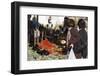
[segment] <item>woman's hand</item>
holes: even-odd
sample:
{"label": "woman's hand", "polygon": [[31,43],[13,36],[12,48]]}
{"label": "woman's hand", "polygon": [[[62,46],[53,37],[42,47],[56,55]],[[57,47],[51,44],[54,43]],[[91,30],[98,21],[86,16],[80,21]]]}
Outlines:
{"label": "woman's hand", "polygon": [[71,45],[69,46],[73,48],[75,46],[73,44],[69,44]]}

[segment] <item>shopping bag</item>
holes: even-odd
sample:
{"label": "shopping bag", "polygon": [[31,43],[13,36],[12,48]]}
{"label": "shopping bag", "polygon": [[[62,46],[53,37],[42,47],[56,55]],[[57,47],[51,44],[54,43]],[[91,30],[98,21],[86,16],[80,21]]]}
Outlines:
{"label": "shopping bag", "polygon": [[76,59],[73,49],[72,47],[69,53],[68,58],[69,59]]}

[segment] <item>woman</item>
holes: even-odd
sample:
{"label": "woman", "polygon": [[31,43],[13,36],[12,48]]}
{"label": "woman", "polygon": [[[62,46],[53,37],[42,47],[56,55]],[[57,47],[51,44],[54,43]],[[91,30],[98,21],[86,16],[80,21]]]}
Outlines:
{"label": "woman", "polygon": [[81,18],[78,22],[79,29],[80,39],[80,48],[81,54],[83,58],[87,58],[87,33],[85,29],[86,27],[86,22],[82,19]]}
{"label": "woman", "polygon": [[68,24],[68,31],[66,39],[67,43],[68,44],[66,44],[68,48],[72,48],[73,46],[73,49],[75,56],[77,59],[81,58],[81,54],[79,49],[78,51],[80,37],[79,33],[77,29],[76,27],[75,29],[75,21],[73,19],[69,19]]}

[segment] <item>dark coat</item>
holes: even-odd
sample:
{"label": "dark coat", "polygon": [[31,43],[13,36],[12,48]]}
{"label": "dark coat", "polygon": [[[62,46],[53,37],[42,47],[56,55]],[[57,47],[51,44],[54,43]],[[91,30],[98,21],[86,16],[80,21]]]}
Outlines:
{"label": "dark coat", "polygon": [[69,41],[69,44],[75,44],[80,40],[80,36],[77,29],[76,28],[72,28],[70,31],[71,35],[71,37]]}
{"label": "dark coat", "polygon": [[71,35],[71,37],[69,41],[69,46],[70,44],[74,44],[74,45],[73,49],[74,53],[78,53],[80,51],[78,49],[80,45],[79,44],[80,39],[80,35],[77,29],[76,28],[72,28],[70,31]]}
{"label": "dark coat", "polygon": [[86,33],[85,29],[81,29],[79,32],[80,36],[80,50],[83,57],[84,58],[88,57],[87,56],[87,45],[88,47],[87,38],[87,31]]}

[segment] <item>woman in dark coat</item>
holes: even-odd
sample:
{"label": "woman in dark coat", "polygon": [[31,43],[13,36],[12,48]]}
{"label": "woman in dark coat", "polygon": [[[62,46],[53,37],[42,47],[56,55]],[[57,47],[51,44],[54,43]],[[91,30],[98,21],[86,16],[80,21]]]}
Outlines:
{"label": "woman in dark coat", "polygon": [[79,29],[80,39],[80,48],[81,54],[83,58],[87,58],[87,44],[88,46],[87,41],[87,33],[85,29],[86,27],[86,22],[82,19],[81,18],[78,22],[78,24],[80,31]]}
{"label": "woman in dark coat", "polygon": [[66,39],[67,43],[67,47],[73,47],[73,49],[75,56],[77,59],[80,58],[81,58],[80,50],[78,50],[79,46],[80,36],[78,31],[76,27],[75,29],[75,21],[73,19],[69,19],[68,26],[68,31]]}

